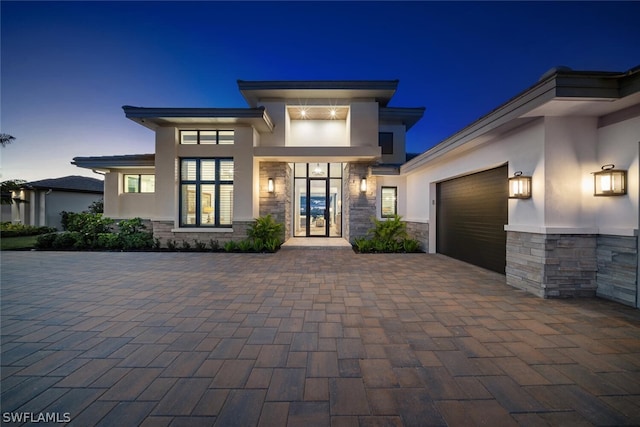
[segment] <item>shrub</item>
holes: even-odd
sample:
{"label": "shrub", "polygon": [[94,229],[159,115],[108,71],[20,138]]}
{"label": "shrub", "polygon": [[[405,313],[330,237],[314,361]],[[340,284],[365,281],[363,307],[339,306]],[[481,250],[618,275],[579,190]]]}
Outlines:
{"label": "shrub", "polygon": [[364,237],[356,237],[354,240],[354,245],[359,253],[366,253],[371,252],[373,246],[372,241]]}
{"label": "shrub", "polygon": [[278,238],[271,238],[273,239],[269,239],[264,242],[264,246],[267,251],[272,253],[276,251],[280,248],[281,244],[281,240]]}
{"label": "shrub", "polygon": [[121,243],[118,235],[114,233],[99,233],[97,239],[97,248],[104,249],[113,250],[117,250],[121,248]]}
{"label": "shrub", "polygon": [[205,242],[202,242],[196,239],[194,242],[194,249],[197,251],[202,252],[206,251],[207,245]]}
{"label": "shrub", "polygon": [[253,245],[253,251],[257,252],[261,252],[265,249],[265,245],[262,239],[254,239],[252,243]]}
{"label": "shrub", "polygon": [[252,240],[248,239],[240,240],[237,244],[237,248],[242,252],[246,252],[250,251],[253,247],[253,245]]}
{"label": "shrub", "polygon": [[177,248],[177,244],[174,240],[170,239],[168,239],[167,242],[167,248],[171,251],[175,251]]}
{"label": "shrub", "polygon": [[227,252],[234,252],[232,251],[236,250],[237,246],[235,242],[231,240],[232,241],[227,241],[224,245],[224,250]]}
{"label": "shrub", "polygon": [[249,227],[247,231],[248,237],[254,239],[261,239],[262,241],[266,241],[270,239],[277,238],[281,240],[283,237],[284,225],[275,221],[269,213],[268,215],[255,219],[253,223]]}
{"label": "shrub", "polygon": [[409,253],[418,252],[420,251],[420,244],[418,240],[412,239],[405,239],[403,243],[404,251]]}
{"label": "shrub", "polygon": [[56,231],[56,229],[51,227],[37,226],[32,226],[8,222],[4,222],[0,224],[0,237],[11,237],[28,236],[52,233]]}
{"label": "shrub", "polygon": [[191,244],[187,241],[183,240],[182,243],[181,249],[185,251],[187,251],[191,250]]}
{"label": "shrub", "polygon": [[39,236],[38,237],[35,244],[36,249],[42,249],[40,250],[48,249],[52,249],[53,247],[53,243],[56,239],[57,235],[57,233],[46,233],[48,234],[43,234]]}
{"label": "shrub", "polygon": [[111,226],[114,222],[111,218],[104,217],[100,214],[82,213],[75,213],[63,212],[63,226],[66,231],[77,232],[88,234],[96,235],[100,233],[106,233],[111,232]]}
{"label": "shrub", "polygon": [[221,248],[220,247],[218,240],[210,239],[209,244],[209,248],[213,251],[217,251]]}
{"label": "shrub", "polygon": [[56,236],[52,243],[52,248],[54,249],[67,250],[76,248],[79,246],[84,247],[84,240],[82,234],[79,232],[65,232],[63,233],[56,234]]}

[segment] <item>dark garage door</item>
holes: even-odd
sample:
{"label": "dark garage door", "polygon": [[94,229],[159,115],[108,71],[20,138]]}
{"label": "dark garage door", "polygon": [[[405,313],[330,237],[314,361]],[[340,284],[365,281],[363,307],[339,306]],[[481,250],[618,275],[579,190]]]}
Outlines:
{"label": "dark garage door", "polygon": [[442,182],[437,184],[437,225],[436,252],[504,274],[506,259],[506,235],[504,227],[508,220],[508,169],[506,165],[501,167]]}

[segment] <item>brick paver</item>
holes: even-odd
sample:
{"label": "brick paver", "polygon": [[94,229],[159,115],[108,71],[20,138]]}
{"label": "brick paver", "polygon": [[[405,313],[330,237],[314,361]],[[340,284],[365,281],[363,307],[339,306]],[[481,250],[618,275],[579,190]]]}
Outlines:
{"label": "brick paver", "polygon": [[349,249],[284,249],[274,254],[2,252],[1,300],[2,370],[1,405],[3,420],[24,413],[69,415],[70,425],[219,426],[270,426],[581,425],[640,425],[640,311],[603,300],[543,300],[505,285],[505,277],[440,255],[413,254],[357,255]]}

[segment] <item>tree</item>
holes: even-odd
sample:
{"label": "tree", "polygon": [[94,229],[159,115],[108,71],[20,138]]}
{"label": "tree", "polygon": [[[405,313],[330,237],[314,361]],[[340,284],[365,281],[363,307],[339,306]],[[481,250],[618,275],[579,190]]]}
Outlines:
{"label": "tree", "polygon": [[14,136],[4,133],[0,133],[0,145],[3,147],[11,143],[16,139]]}
{"label": "tree", "polygon": [[27,181],[19,179],[10,180],[4,181],[0,183],[0,191],[1,197],[0,204],[26,203],[28,201],[17,198],[12,197],[12,192],[17,191],[24,187],[24,185]]}

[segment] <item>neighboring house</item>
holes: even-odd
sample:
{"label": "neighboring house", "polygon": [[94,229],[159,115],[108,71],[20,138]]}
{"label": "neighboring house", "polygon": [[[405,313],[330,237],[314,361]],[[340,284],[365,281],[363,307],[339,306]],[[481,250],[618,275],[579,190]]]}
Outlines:
{"label": "neighboring house", "polygon": [[61,211],[78,212],[86,211],[91,203],[102,200],[104,183],[102,180],[83,176],[67,176],[62,178],[47,179],[25,183],[20,192],[14,192],[14,196],[26,201],[26,203],[15,203],[11,205],[12,215],[12,221],[26,225],[55,227],[61,231]]}
{"label": "neighboring house", "polygon": [[[141,217],[151,219],[155,236],[164,239],[209,241],[243,237],[251,219],[270,213],[286,225],[286,239],[301,236],[341,237],[351,241],[371,228],[370,218],[403,215],[411,235],[419,239],[428,253],[440,253],[505,274],[508,284],[543,297],[600,296],[634,306],[638,305],[638,257],[640,113],[640,68],[624,72],[581,72],[559,67],[545,74],[539,82],[428,151],[406,162],[405,133],[422,117],[424,109],[388,107],[398,81],[238,81],[239,88],[250,107],[238,109],[156,108],[124,107],[126,117],[156,132],[156,153],[143,155],[74,158],[74,164],[105,173],[105,214],[115,218]],[[625,195],[594,197],[594,173],[609,163],[626,173]],[[510,186],[521,189],[508,179],[520,170],[530,181],[531,195],[509,197]]]}

